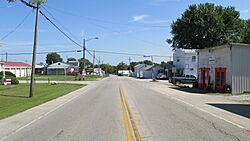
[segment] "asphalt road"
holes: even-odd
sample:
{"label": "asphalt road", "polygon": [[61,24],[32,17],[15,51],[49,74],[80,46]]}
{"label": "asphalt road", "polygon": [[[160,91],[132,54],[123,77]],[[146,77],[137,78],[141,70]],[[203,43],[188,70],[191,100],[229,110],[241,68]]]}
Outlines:
{"label": "asphalt road", "polygon": [[170,98],[162,94],[140,84],[142,82],[120,77],[111,76],[110,78],[103,80],[90,89],[82,93],[82,95],[68,103],[39,120],[23,128],[18,132],[7,138],[6,141],[121,141],[126,140],[126,132],[121,103],[119,88],[123,89],[125,95],[126,95],[128,104],[129,104],[139,131],[142,140],[149,141],[195,141],[199,140],[226,141],[250,141],[250,131],[238,127],[230,123],[215,117],[203,111],[193,108],[193,107]]}

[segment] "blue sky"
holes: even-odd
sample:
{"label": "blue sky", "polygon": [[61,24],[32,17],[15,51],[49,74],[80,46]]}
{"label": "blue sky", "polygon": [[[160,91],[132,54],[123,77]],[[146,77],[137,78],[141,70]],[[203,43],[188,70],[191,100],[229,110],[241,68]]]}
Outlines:
{"label": "blue sky", "polygon": [[[60,27],[75,40],[81,44],[83,38],[99,37],[99,40],[93,40],[87,43],[87,48],[91,49],[116,52],[136,53],[149,55],[153,54],[156,55],[171,56],[172,52],[170,46],[164,41],[171,37],[170,32],[170,24],[180,16],[190,4],[195,4],[209,2],[225,6],[233,6],[241,12],[241,17],[245,19],[250,18],[250,0],[212,0],[208,1],[202,0],[104,0],[74,0],[73,2],[68,0],[60,0],[60,4],[55,0],[48,0],[47,4],[43,5],[50,13],[46,13],[45,9],[41,9],[49,17]],[[25,21],[15,32],[3,40],[0,40],[0,49],[1,53],[10,52],[8,53],[28,52],[32,52],[33,35],[34,27],[35,12],[25,6],[19,2],[11,4],[7,3],[6,0],[0,0],[0,39],[5,35],[11,31],[27,16]],[[38,42],[39,40],[38,52],[49,51],[72,50],[79,50],[80,48],[71,42],[55,29],[50,23],[40,16],[39,23],[39,31]],[[128,63],[128,58],[131,57],[133,61],[137,61],[145,59],[141,56],[128,56],[104,54],[96,53],[104,63],[116,64],[122,61]],[[31,55],[8,56],[8,60],[17,61],[26,61],[31,62]],[[71,57],[80,58],[82,53],[64,53],[60,55],[66,60],[67,57]],[[45,62],[46,55],[37,55],[37,62]],[[158,62],[163,61],[168,61],[170,57],[158,58],[153,59]],[[87,55],[87,58],[92,60],[90,55]],[[3,59],[6,57],[2,55],[1,58]]]}

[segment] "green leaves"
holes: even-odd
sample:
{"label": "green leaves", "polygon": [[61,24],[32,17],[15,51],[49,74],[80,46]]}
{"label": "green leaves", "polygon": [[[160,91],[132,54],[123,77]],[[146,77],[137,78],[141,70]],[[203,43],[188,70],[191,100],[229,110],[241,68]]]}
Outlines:
{"label": "green leaves", "polygon": [[240,12],[236,11],[234,7],[228,7],[216,6],[210,3],[203,4],[195,5],[190,5],[188,9],[182,14],[182,17],[173,22],[171,26],[172,28],[171,33],[173,37],[166,41],[171,44],[173,48],[197,49],[207,48],[231,42],[242,42],[242,31],[243,27],[242,20],[238,17],[240,17]]}

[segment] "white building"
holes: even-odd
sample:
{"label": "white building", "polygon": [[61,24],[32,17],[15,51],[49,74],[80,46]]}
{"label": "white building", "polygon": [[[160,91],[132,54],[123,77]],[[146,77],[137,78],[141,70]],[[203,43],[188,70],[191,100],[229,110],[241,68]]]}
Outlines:
{"label": "white building", "polygon": [[6,72],[7,71],[8,71],[16,75],[16,77],[21,77],[30,76],[31,74],[31,65],[26,63],[20,62],[14,62],[6,61],[8,62],[4,62],[4,67],[1,67],[0,70],[2,72],[4,68]]}
{"label": "white building", "polygon": [[139,78],[140,77],[140,73],[141,69],[143,69],[145,66],[145,64],[139,64],[135,66],[134,67],[134,76]]}
{"label": "white building", "polygon": [[180,49],[176,49],[173,55],[173,63],[177,70],[177,75],[192,75],[197,76],[197,52],[194,50],[188,50]]}
{"label": "white building", "polygon": [[69,73],[79,73],[79,66],[75,66],[73,65],[60,62],[59,62],[52,64],[48,66],[47,66],[46,70],[47,68],[47,75],[63,75]]}
{"label": "white building", "polygon": [[226,45],[199,50],[198,53],[199,80],[199,84],[201,88],[206,89],[210,88],[219,92],[225,92],[229,87],[233,93],[237,93],[250,92],[250,45],[244,44],[229,44],[231,45]]}
{"label": "white building", "polygon": [[144,67],[140,69],[139,73],[139,77],[137,78],[141,78],[150,79],[156,78],[156,77],[159,73],[164,71],[164,69],[162,67],[158,66],[149,65],[145,65]]}

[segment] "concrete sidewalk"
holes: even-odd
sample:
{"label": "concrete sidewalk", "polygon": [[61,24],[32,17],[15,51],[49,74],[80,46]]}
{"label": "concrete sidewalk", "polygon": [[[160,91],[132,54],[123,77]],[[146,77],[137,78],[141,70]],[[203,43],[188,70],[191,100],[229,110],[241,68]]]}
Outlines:
{"label": "concrete sidewalk", "polygon": [[[75,84],[87,84],[85,85],[91,84],[97,81],[50,81],[50,83],[54,83],[55,82],[60,83]],[[35,83],[48,83],[48,81],[42,80],[36,80]],[[29,81],[23,80],[19,80],[19,83],[24,83],[22,84],[29,83],[31,82]]]}

